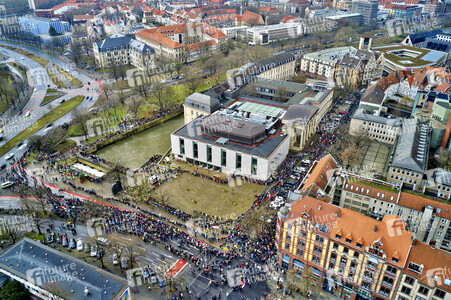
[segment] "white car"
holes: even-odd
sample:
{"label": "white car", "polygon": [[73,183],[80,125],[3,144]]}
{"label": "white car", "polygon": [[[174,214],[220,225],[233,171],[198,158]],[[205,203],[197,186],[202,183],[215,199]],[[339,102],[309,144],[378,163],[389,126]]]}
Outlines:
{"label": "white car", "polygon": [[97,256],[97,247],[95,246],[91,246],[91,249],[90,256],[93,257]]}
{"label": "white car", "polygon": [[113,254],[113,258],[112,256],[113,261],[113,265],[118,265],[118,258],[117,254]]}
{"label": "white car", "polygon": [[78,239],[77,242],[76,247],[78,252],[79,251],[83,251],[84,247],[83,241],[80,239]]}
{"label": "white car", "polygon": [[25,148],[26,146],[27,148],[27,143],[22,144],[18,149],[21,150]]}
{"label": "white car", "polygon": [[14,157],[14,153],[11,153],[5,156],[6,161],[7,160],[8,160]]}

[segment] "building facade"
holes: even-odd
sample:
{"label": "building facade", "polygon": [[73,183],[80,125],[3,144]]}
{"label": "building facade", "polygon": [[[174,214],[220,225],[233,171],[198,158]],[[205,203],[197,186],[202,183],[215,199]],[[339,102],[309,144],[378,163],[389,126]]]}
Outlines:
{"label": "building facade", "polygon": [[100,42],[94,43],[93,48],[94,56],[96,61],[96,65],[100,68],[106,68],[115,65],[125,65],[130,64],[142,70],[149,70],[155,68],[155,51],[150,47],[145,44],[135,40],[127,36],[116,34]]}
{"label": "building facade", "polygon": [[240,175],[260,180],[267,180],[284,160],[289,151],[289,137],[281,133],[280,117],[284,109],[268,105],[246,102],[244,103],[239,102],[223,110],[219,110],[208,116],[200,116],[171,134],[171,142],[172,152],[175,158],[189,163],[228,174]]}

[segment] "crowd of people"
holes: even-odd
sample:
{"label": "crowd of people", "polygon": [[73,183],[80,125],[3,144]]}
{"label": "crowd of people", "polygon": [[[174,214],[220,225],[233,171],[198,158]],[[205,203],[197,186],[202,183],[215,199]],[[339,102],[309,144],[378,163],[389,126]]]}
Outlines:
{"label": "crowd of people", "polygon": [[[226,220],[200,212],[200,217],[195,219],[194,216],[181,210],[159,202],[149,197],[147,204],[174,216],[170,218],[161,215],[132,203],[125,196],[121,199],[105,197],[97,194],[95,190],[78,187],[68,180],[67,183],[74,188],[102,198],[108,202],[114,202],[129,206],[129,210],[111,204],[100,206],[93,212],[91,207],[86,207],[85,200],[60,197],[49,199],[54,206],[54,211],[59,217],[68,219],[73,222],[84,219],[83,215],[88,212],[104,219],[102,226],[106,232],[114,232],[128,233],[139,237],[146,241],[161,243],[170,251],[182,258],[187,259],[199,266],[205,267],[202,261],[180,248],[176,248],[167,243],[170,240],[176,240],[180,245],[188,244],[204,252],[218,257],[218,264],[211,267],[219,269],[221,275],[224,267],[233,260],[247,258],[259,263],[277,263],[277,254],[274,242],[275,226],[275,221],[257,237],[251,237],[248,230],[241,222],[256,207],[278,195],[302,159],[307,157],[312,161],[320,159],[337,138],[337,130],[325,130],[325,123],[329,122],[333,113],[339,104],[337,102],[321,121],[318,132],[318,140],[310,145],[303,151],[294,153],[284,161],[277,172],[267,181],[259,181],[244,177],[240,180],[271,186],[261,194],[256,197],[251,209],[234,220]],[[57,165],[58,160],[67,158],[63,155],[55,156],[45,156],[40,156],[39,160],[46,160],[47,166],[42,170],[49,173],[57,172],[68,177],[74,177],[74,172],[69,173],[67,167]],[[28,178],[24,173],[26,157],[35,150],[31,147],[23,156],[8,177],[20,184],[28,184]],[[99,160],[97,156],[87,153],[86,149],[110,137],[106,135],[92,144],[80,147],[75,150],[81,155],[90,159]],[[191,172],[192,176],[199,176],[222,184],[226,184],[235,177],[224,179],[195,172]],[[154,170],[160,167],[155,163],[160,160],[162,156],[153,156],[144,166],[142,172]],[[190,233],[186,223],[191,220],[202,225],[206,231]],[[150,121],[179,109],[178,106],[153,117],[137,121],[136,126]],[[163,168],[162,172],[172,172],[170,176],[188,172],[180,169]],[[297,186],[301,183],[305,175],[305,171],[295,181]],[[207,245],[199,237],[212,243]],[[349,122],[349,118],[344,118],[342,122]],[[219,227],[216,232],[211,229]],[[103,163],[109,162],[97,161]]]}

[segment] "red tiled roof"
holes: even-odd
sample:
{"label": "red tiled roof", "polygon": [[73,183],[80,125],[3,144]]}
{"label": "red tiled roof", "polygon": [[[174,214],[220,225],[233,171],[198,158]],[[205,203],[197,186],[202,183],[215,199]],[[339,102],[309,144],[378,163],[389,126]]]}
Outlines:
{"label": "red tiled roof", "polygon": [[257,24],[261,17],[259,14],[250,11],[246,11],[241,15],[239,20],[240,20],[247,23],[253,24]]}
{"label": "red tiled roof", "polygon": [[[446,278],[450,279],[451,254],[445,251],[433,247],[417,240],[413,247],[412,247],[404,271],[407,274],[418,279],[420,283],[432,287],[437,287],[445,290],[451,292],[451,287],[444,284]],[[411,262],[423,266],[421,272],[417,273],[408,268],[410,263]]]}
{"label": "red tiled roof", "polygon": [[281,23],[286,23],[299,22],[299,20],[293,16],[287,16],[283,18],[282,18],[280,22]]}
{"label": "red tiled roof", "polygon": [[316,184],[319,187],[324,190],[329,180],[333,174],[335,168],[337,164],[330,154],[321,159],[314,165],[311,173],[307,175],[306,179],[304,182],[304,187],[307,187],[312,184]]}

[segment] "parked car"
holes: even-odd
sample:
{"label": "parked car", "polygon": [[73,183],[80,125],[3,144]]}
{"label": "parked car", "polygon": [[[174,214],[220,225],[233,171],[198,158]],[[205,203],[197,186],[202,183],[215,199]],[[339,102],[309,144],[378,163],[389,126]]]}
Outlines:
{"label": "parked car", "polygon": [[77,242],[77,251],[83,251],[84,247],[83,242],[81,239],[78,239]]}
{"label": "parked car", "polygon": [[53,243],[54,241],[54,235],[50,233],[51,234],[47,234],[47,242],[49,243]]}
{"label": "parked car", "polygon": [[113,254],[113,265],[118,265],[118,258],[117,254]]}
{"label": "parked car", "polygon": [[121,265],[122,269],[127,269],[128,267],[128,262],[126,258],[125,257],[121,257]]}
{"label": "parked car", "polygon": [[69,249],[75,249],[76,247],[76,242],[74,238],[72,238],[71,240],[70,238]]}
{"label": "parked car", "polygon": [[90,255],[91,257],[95,257],[97,254],[97,248],[94,244],[92,247],[91,245],[91,250]]}
{"label": "parked car", "polygon": [[5,156],[5,160],[8,160],[14,157],[14,153],[11,153]]}
{"label": "parked car", "polygon": [[85,253],[89,253],[90,251],[90,245],[89,244],[85,244],[84,251]]}
{"label": "parked car", "polygon": [[102,237],[98,237],[97,240],[98,240],[100,244],[105,245],[109,245],[110,243],[106,238]]}

